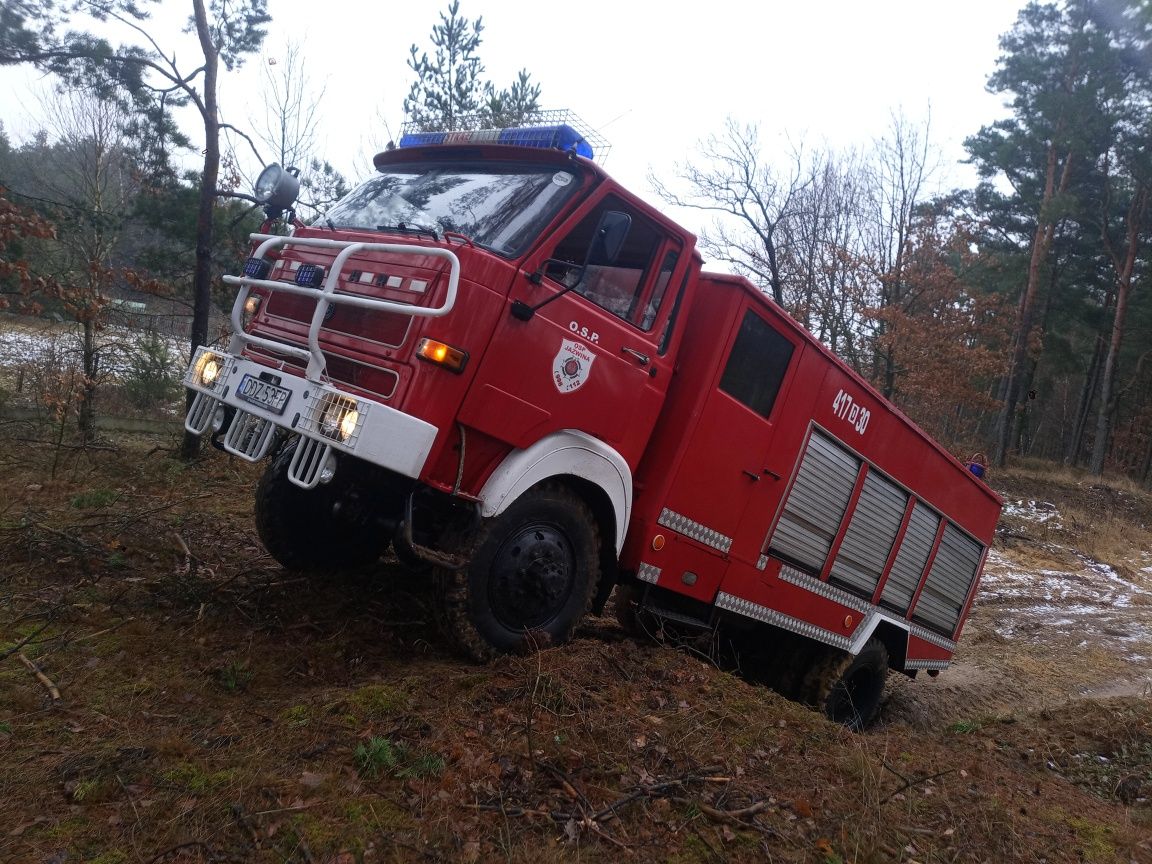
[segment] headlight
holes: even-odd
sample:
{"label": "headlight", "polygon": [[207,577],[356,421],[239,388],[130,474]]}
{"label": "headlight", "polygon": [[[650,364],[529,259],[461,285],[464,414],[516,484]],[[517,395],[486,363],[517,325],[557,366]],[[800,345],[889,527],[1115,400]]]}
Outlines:
{"label": "headlight", "polygon": [[247,329],[251,323],[260,307],[263,299],[259,296],[251,295],[245,299],[243,307],[242,321],[245,329]]}
{"label": "headlight", "polygon": [[193,380],[195,384],[211,390],[215,389],[221,378],[225,365],[224,359],[210,351],[203,351],[196,360],[193,372]]}
{"label": "headlight", "polygon": [[334,440],[345,443],[353,439],[358,429],[360,418],[359,406],[357,402],[346,397],[326,394],[318,425],[318,431],[323,435]]}

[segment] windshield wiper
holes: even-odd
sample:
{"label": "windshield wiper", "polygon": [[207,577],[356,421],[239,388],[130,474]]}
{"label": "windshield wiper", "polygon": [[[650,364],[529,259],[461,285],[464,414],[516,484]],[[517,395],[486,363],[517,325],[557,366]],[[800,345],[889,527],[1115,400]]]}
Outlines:
{"label": "windshield wiper", "polygon": [[434,227],[400,222],[393,226],[381,225],[376,226],[376,231],[396,231],[408,234],[430,236],[433,240],[440,241],[440,235]]}

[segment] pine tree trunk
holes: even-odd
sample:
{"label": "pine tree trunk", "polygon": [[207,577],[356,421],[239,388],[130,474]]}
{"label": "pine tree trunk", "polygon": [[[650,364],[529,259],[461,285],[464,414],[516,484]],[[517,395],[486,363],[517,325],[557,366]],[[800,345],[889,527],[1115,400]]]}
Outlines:
{"label": "pine tree trunk", "polygon": [[1016,339],[1005,388],[1005,396],[996,427],[996,438],[993,450],[993,464],[1003,468],[1015,432],[1017,409],[1021,382],[1025,375],[1029,344],[1042,272],[1055,231],[1055,223],[1045,216],[1055,195],[1066,190],[1069,181],[1072,153],[1068,152],[1057,187],[1058,155],[1054,144],[1048,148],[1045,188],[1038,215],[1026,285],[1022,294],[1018,310]]}
{"label": "pine tree trunk", "polygon": [[83,380],[80,387],[78,410],[78,429],[81,442],[86,445],[94,442],[96,437],[96,415],[95,404],[98,369],[97,364],[95,323],[90,316],[86,316],[82,322],[82,358]]}
{"label": "pine tree trunk", "polygon": [[[211,39],[204,0],[194,0],[194,15],[197,32],[205,59],[202,113],[205,136],[204,160],[197,214],[195,260],[192,291],[193,295],[193,314],[191,332],[190,361],[197,348],[206,343],[211,304],[212,252],[214,241],[214,211],[220,159],[219,142],[219,124],[217,100],[218,51]],[[199,453],[200,438],[185,431],[181,449],[181,458],[192,459]],[[189,389],[185,406],[190,409],[194,396]]]}
{"label": "pine tree trunk", "polygon": [[[1113,261],[1117,265],[1116,307],[1107,356],[1104,362],[1095,437],[1089,469],[1093,476],[1101,476],[1110,447],[1110,439],[1115,409],[1114,383],[1126,320],[1127,305],[1148,201],[1149,189],[1145,187],[1138,190],[1129,208],[1126,221],[1126,238],[1127,246],[1122,263],[1118,257],[1113,254]],[[1103,238],[1112,250],[1106,230]]]}
{"label": "pine tree trunk", "polygon": [[[1071,437],[1067,444],[1064,460],[1065,465],[1074,466],[1079,464],[1083,448],[1083,441],[1093,402],[1093,397],[1097,389],[1100,367],[1102,360],[1104,341],[1103,334],[1098,334],[1089,367],[1086,373]],[[1111,307],[1111,299],[1109,299],[1106,309]]]}

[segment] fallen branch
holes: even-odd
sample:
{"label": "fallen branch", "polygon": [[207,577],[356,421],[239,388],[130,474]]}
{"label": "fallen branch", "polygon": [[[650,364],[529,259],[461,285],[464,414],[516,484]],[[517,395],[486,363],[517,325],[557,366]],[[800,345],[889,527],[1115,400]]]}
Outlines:
{"label": "fallen branch", "polygon": [[158,853],[148,860],[148,864],[153,864],[171,855],[184,849],[196,847],[205,850],[210,853],[212,849],[208,844],[201,841],[188,841],[168,848]]}
{"label": "fallen branch", "polygon": [[491,812],[498,812],[506,816],[536,816],[545,817],[558,822],[566,822],[583,818],[580,814],[556,811],[536,810],[517,807],[508,807],[502,804],[462,804],[467,809]]}
{"label": "fallen branch", "polygon": [[625,796],[612,803],[591,817],[593,821],[602,821],[617,816],[618,809],[641,798],[654,798],[667,797],[667,793],[690,782],[699,782],[713,779],[708,775],[713,775],[720,770],[720,766],[708,766],[696,772],[689,772],[676,779],[648,786],[642,786]]}
{"label": "fallen branch", "polygon": [[75,638],[72,642],[78,642],[98,637],[114,631],[127,624],[135,620],[135,618],[131,616],[110,627],[88,634]]}
{"label": "fallen branch", "polygon": [[[13,646],[0,654],[0,660],[3,660],[12,655],[21,652],[21,649],[31,642],[37,636],[47,628],[52,622],[50,618],[48,621],[36,630],[23,638]],[[31,616],[21,616],[25,618]]]}
{"label": "fallen branch", "polygon": [[930,775],[919,778],[914,778],[910,779],[905,777],[886,763],[882,762],[882,766],[904,781],[902,784],[880,801],[881,805],[886,803],[905,790],[939,778],[955,772],[958,769],[949,769]]}
{"label": "fallen branch", "polygon": [[60,692],[57,687],[39,668],[39,667],[22,652],[15,655],[34,675],[37,679],[48,691],[53,701],[61,701],[61,696]]}
{"label": "fallen branch", "polygon": [[[619,809],[640,799],[671,798],[671,793],[689,783],[700,782],[715,782],[721,766],[708,766],[674,779],[646,786],[639,786],[631,792],[590,816],[582,812],[578,813],[523,808],[506,806],[503,802],[496,804],[469,804],[461,805],[469,809],[500,813],[505,816],[537,816],[547,818],[555,822],[566,823],[573,820],[579,825],[590,826],[619,816]],[[752,805],[757,809],[746,814],[742,811],[731,811],[735,816],[750,815],[763,809],[760,805]],[[725,811],[714,811],[719,814]],[[764,802],[763,807],[769,806]]]}

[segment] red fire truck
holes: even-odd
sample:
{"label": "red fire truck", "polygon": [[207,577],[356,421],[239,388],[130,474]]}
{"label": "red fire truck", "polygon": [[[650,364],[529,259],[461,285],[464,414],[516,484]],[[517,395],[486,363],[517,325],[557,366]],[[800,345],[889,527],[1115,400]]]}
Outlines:
{"label": "red fire truck", "polygon": [[911,675],[948,666],[978,582],[1002,503],[996,495],[744,278],[703,272],[693,236],[617,184],[593,161],[589,134],[556,122],[521,129],[406,134],[397,147],[375,157],[376,174],[309,226],[294,220],[295,174],[272,165],[256,185],[268,217],[241,275],[224,279],[237,288],[230,344],[197,350],[184,381],[195,394],[185,425],[242,459],[269,461],[256,491],[255,524],[268,551],[288,569],[328,571],[370,565],[389,547],[435,582],[441,623],[465,652],[480,660],[533,642],[562,643],[590,608],[600,612],[614,587],[622,619],[723,635],[753,669],[842,722],[862,726],[874,716],[889,667]]}

